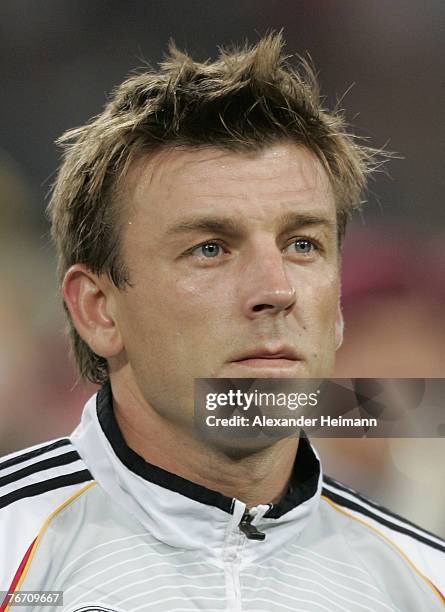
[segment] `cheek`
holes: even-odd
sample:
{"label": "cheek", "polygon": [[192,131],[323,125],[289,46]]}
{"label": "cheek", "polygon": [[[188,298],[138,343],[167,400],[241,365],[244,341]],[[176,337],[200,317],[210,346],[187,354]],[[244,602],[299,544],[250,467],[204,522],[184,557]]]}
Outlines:
{"label": "cheek", "polygon": [[304,315],[307,341],[311,365],[311,376],[320,377],[332,376],[335,362],[336,336],[335,329],[340,287],[338,276],[334,273],[330,273],[319,277],[306,286],[307,290],[306,296],[307,300]]}
{"label": "cheek", "polygon": [[298,291],[300,298],[297,305],[296,314],[298,317],[298,309],[302,313],[305,321],[313,330],[317,329],[324,333],[328,332],[332,329],[334,333],[334,325],[336,318],[340,287],[338,276],[336,273],[332,272],[317,276],[308,274],[306,280],[301,282],[300,291]]}
{"label": "cheek", "polygon": [[234,285],[226,280],[222,274],[216,275],[206,270],[199,274],[193,274],[193,276],[182,276],[176,279],[164,292],[165,305],[186,323],[198,322],[201,328],[210,322],[225,316],[226,312],[231,312],[235,297]]}
{"label": "cheek", "polygon": [[175,277],[171,272],[154,279],[145,279],[134,288],[133,294],[125,305],[125,318],[136,338],[158,342],[161,338],[164,343],[167,336],[175,347],[182,339],[199,336],[202,343],[203,331],[207,335],[215,335],[228,313],[233,311],[231,305],[235,297],[234,290],[220,279],[216,282],[209,274],[194,275],[193,278],[185,276]]}

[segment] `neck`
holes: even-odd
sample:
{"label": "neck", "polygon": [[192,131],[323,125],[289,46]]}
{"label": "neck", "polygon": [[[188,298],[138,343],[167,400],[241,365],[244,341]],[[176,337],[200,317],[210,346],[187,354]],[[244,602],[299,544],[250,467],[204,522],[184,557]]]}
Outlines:
{"label": "neck", "polygon": [[298,444],[298,437],[291,437],[280,440],[270,446],[241,455],[214,446],[196,437],[191,429],[181,424],[175,423],[164,418],[125,386],[113,383],[113,406],[116,419],[123,436],[128,446],[146,461],[184,478],[230,497],[235,497],[250,507],[261,504],[278,502],[287,489],[291,475]]}

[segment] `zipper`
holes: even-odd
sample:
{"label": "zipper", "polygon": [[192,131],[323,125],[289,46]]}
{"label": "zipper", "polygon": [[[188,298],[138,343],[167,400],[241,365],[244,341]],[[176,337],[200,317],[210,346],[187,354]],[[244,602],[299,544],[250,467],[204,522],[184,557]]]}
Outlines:
{"label": "zipper", "polygon": [[267,509],[264,511],[265,506],[255,507],[250,509],[246,508],[240,521],[239,526],[240,531],[245,534],[248,539],[253,540],[264,541],[266,537],[266,534],[258,529],[255,525],[252,524],[252,521],[260,512],[263,517],[268,511],[272,509],[273,504],[267,504]]}
{"label": "zipper", "polygon": [[239,612],[243,609],[241,596],[240,571],[242,552],[248,541],[244,538],[255,540],[264,540],[266,534],[258,530],[256,526],[251,523],[259,521],[272,508],[272,504],[260,505],[248,509],[245,504],[234,498],[232,502],[231,512],[232,518],[225,535],[222,557],[224,568],[227,605],[227,609],[235,612]]}

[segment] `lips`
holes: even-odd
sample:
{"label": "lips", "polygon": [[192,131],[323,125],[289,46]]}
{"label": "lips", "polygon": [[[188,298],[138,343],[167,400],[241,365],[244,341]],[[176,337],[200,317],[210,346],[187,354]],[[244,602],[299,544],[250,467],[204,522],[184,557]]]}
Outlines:
{"label": "lips", "polygon": [[256,367],[288,367],[302,360],[293,347],[285,346],[275,350],[263,347],[249,351],[241,355],[236,357],[232,361],[241,365],[248,365]]}

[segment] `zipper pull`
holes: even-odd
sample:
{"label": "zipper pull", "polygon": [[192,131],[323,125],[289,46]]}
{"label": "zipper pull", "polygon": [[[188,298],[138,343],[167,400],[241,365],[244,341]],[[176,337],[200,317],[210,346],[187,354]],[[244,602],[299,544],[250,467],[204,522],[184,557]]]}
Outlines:
{"label": "zipper pull", "polygon": [[249,539],[262,541],[266,539],[266,534],[258,530],[255,526],[251,524],[253,517],[249,512],[250,511],[246,509],[241,520],[239,524],[239,528],[246,536]]}

